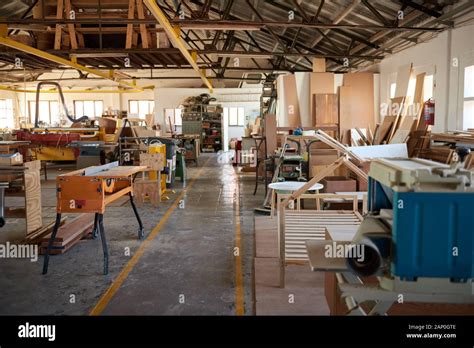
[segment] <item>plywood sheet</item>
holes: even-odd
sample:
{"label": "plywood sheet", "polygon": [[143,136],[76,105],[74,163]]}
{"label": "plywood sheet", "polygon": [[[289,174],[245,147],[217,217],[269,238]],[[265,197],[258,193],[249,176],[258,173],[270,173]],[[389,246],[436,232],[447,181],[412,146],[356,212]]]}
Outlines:
{"label": "plywood sheet", "polygon": [[396,118],[396,116],[385,116],[378,130],[376,138],[374,142],[375,145],[380,145],[385,139],[388,135]]}
{"label": "plywood sheet", "polygon": [[310,73],[306,72],[295,72],[295,79],[297,96],[299,103],[299,110],[300,116],[301,126],[306,127],[311,127],[312,125],[311,107],[310,86]]}
{"label": "plywood sheet", "polygon": [[424,82],[424,81],[426,73],[423,73],[416,75],[416,79],[414,96],[413,101],[415,103],[417,102],[422,103],[424,102],[423,98],[423,94],[424,88],[423,90]]}
{"label": "plywood sheet", "polygon": [[390,144],[386,145],[360,146],[350,147],[349,149],[360,157],[366,160],[377,158],[408,158],[407,148],[406,144]]}
{"label": "plywood sheet", "polygon": [[312,66],[313,68],[313,72],[326,72],[326,62],[325,58],[315,58],[314,57]]}
{"label": "plywood sheet", "polygon": [[390,141],[390,144],[398,144],[405,143],[407,140],[410,133],[410,130],[398,129],[394,134],[394,135]]}
{"label": "plywood sheet", "polygon": [[313,126],[330,125],[334,125],[339,123],[338,116],[338,101],[337,94],[313,94],[313,108],[314,112],[313,117]]}
{"label": "plywood sheet", "polygon": [[310,87],[311,95],[316,94],[323,94],[334,93],[334,73],[324,73],[321,72],[317,73],[311,73],[310,82]]}
{"label": "plywood sheet", "polygon": [[407,97],[408,87],[412,70],[412,65],[411,63],[409,64],[400,66],[397,71],[396,85],[395,94],[394,98],[401,97]]}
{"label": "plywood sheet", "polygon": [[25,193],[26,219],[26,223],[27,235],[33,232],[42,226],[42,215],[40,174],[40,170],[27,170],[24,175]]}
{"label": "plywood sheet", "polygon": [[351,118],[351,99],[352,101],[351,90],[353,90],[349,87],[340,86],[339,91],[339,120],[341,141],[345,144],[350,144],[350,136],[349,132],[351,128],[352,123]]}
{"label": "plywood sheet", "polygon": [[344,75],[343,85],[340,89],[340,102],[339,107],[340,117],[339,121],[341,134],[347,134],[343,140],[346,144],[350,141],[347,135],[348,131],[352,128],[369,128],[373,129],[375,126],[374,101],[374,78],[373,73],[349,73]]}
{"label": "plywood sheet", "polygon": [[407,130],[412,130],[413,127],[415,122],[417,119],[411,116],[406,116],[402,121],[400,124],[398,129]]}
{"label": "plywood sheet", "polygon": [[285,103],[286,109],[283,111],[284,115],[286,114],[287,123],[289,127],[297,127],[301,125],[300,119],[299,102],[297,93],[295,75],[290,74],[283,76],[284,92]]}
{"label": "plywood sheet", "polygon": [[267,155],[269,155],[273,154],[277,147],[277,131],[276,116],[271,114],[266,114],[264,118],[264,123],[265,121],[264,127],[266,139],[267,151]]}

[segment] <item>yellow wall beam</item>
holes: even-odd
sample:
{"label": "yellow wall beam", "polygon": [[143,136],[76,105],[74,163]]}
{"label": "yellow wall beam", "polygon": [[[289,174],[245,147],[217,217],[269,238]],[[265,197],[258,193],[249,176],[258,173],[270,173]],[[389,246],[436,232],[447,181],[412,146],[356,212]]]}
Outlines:
{"label": "yellow wall beam", "polygon": [[[63,94],[72,93],[95,93],[93,94],[102,93],[138,93],[143,92],[143,89],[116,89],[118,90],[112,89],[87,89],[85,90],[63,90]],[[12,92],[21,93],[36,93],[36,90],[22,89],[6,86],[0,86],[0,90],[8,91]],[[46,93],[57,93],[57,89],[50,89],[46,90],[41,90],[41,94]],[[146,87],[151,90],[150,86]]]}
{"label": "yellow wall beam", "polygon": [[198,73],[202,80],[208,88],[211,93],[213,92],[213,87],[211,83],[203,73],[201,72],[199,67],[188,50],[184,42],[173,26],[170,23],[163,12],[154,0],[143,0],[145,4],[150,11],[161,25],[167,34],[168,38],[172,43],[174,47],[178,48],[186,59],[194,69]]}
{"label": "yellow wall beam", "polygon": [[43,51],[10,39],[4,35],[4,30],[0,29],[0,44],[41,58],[60,64],[67,66],[101,77],[105,79],[114,81],[120,85],[130,88],[137,89],[142,89],[137,87],[135,83],[121,80],[118,80],[115,75],[110,76],[108,72],[103,72],[99,70],[93,69],[55,55]]}

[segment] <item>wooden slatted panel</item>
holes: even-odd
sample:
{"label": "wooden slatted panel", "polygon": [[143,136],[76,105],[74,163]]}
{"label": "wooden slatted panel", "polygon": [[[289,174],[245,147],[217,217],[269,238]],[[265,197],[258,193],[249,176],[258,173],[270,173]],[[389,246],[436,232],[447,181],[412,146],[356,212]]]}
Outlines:
{"label": "wooden slatted panel", "polygon": [[325,235],[326,227],[333,226],[359,225],[360,221],[354,212],[301,210],[285,210],[285,257],[286,261],[307,261],[308,257],[306,249],[306,240],[325,240]]}

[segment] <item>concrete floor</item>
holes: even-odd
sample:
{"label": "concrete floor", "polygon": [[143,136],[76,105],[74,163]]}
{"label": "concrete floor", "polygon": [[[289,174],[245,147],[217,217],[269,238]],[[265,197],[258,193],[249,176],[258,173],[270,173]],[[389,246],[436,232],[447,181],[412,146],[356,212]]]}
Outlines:
{"label": "concrete floor", "polygon": [[[177,208],[171,213],[157,235],[150,240],[138,261],[106,305],[101,313],[107,315],[234,315],[236,311],[236,258],[233,253],[236,240],[236,202],[239,195],[243,290],[245,314],[253,314],[253,258],[254,254],[253,211],[263,200],[263,188],[261,184],[258,195],[252,196],[254,180],[252,175],[238,175],[231,164],[219,164],[215,155],[202,155],[199,167],[188,166],[188,187],[184,195],[184,209]],[[24,259],[0,259],[0,314],[55,314],[78,315],[88,314],[131,259],[125,252],[126,247],[130,248],[132,256],[143,242],[137,239],[137,224],[129,203],[125,200],[116,203],[108,208],[105,215],[105,226],[110,252],[109,275],[103,276],[102,271],[102,252],[100,240],[83,240],[63,255],[51,257],[49,273],[43,277],[41,272],[43,257],[34,263]],[[145,225],[146,235],[157,225],[183,189],[181,183],[177,182],[176,193],[170,195],[170,200],[162,203],[157,210],[147,204],[140,208],[140,214]],[[47,182],[42,182],[42,193],[44,224],[54,220],[55,200],[53,174]],[[21,222],[17,221],[6,226],[3,239],[15,233],[22,233]]]}

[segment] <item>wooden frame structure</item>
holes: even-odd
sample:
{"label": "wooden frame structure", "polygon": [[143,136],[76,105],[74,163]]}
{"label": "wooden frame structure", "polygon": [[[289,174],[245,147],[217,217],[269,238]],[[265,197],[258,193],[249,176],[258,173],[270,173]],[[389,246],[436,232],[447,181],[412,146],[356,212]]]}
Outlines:
{"label": "wooden frame structure", "polygon": [[[325,240],[325,235],[326,227],[333,226],[359,225],[363,218],[358,211],[358,195],[322,194],[301,194],[294,198],[297,202],[296,209],[285,209],[285,205],[280,205],[278,216],[278,230],[279,264],[280,269],[279,278],[279,284],[281,288],[285,288],[285,271],[287,263],[307,263],[308,257],[305,244],[307,240]],[[321,200],[329,198],[339,198],[352,199],[353,204],[352,211],[320,210],[321,206]],[[316,200],[316,210],[301,210],[301,199]],[[283,195],[286,201],[292,199],[293,195]]]}

